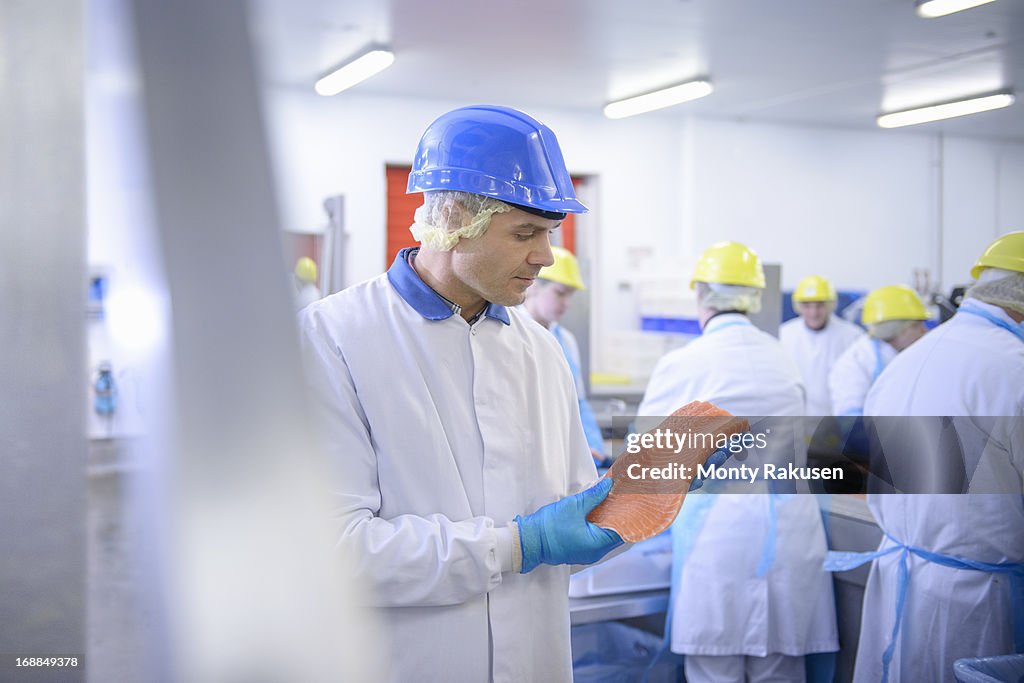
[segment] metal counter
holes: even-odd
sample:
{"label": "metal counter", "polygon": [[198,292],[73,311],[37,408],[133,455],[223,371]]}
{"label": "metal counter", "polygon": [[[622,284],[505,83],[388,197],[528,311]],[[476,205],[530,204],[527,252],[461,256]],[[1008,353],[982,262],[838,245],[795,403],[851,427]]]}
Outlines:
{"label": "metal counter", "polygon": [[645,591],[600,596],[569,599],[571,624],[575,625],[653,615],[666,612],[669,600],[669,589]]}
{"label": "metal counter", "polygon": [[[669,602],[669,589],[653,590],[569,599],[571,624],[578,625],[611,620],[619,620],[663,614],[667,611]],[[862,496],[832,495],[827,498],[828,532],[831,550],[867,551],[876,549],[882,536]],[[834,574],[834,584],[841,649],[837,662],[836,681],[840,683],[851,680],[853,661],[859,637],[861,606],[869,565],[854,570]]]}

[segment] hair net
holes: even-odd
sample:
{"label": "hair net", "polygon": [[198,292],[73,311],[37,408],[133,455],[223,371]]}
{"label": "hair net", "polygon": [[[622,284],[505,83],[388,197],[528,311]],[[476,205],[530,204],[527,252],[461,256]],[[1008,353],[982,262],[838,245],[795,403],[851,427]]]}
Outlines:
{"label": "hair net", "polygon": [[696,282],[695,285],[700,307],[713,309],[721,311],[738,311],[748,313],[757,313],[761,307],[761,290],[757,288],[744,286],[714,283]]}
{"label": "hair net", "polygon": [[871,336],[884,341],[890,341],[898,336],[907,329],[921,322],[916,320],[887,320],[868,326],[868,331]]}
{"label": "hair net", "polygon": [[967,290],[965,296],[972,297],[988,304],[1012,310],[1018,313],[1024,314],[1024,273],[1009,271],[993,268],[988,268],[981,273],[977,283]]}
{"label": "hair net", "polygon": [[439,190],[424,193],[424,204],[415,211],[413,225],[409,228],[415,239],[425,246],[441,251],[450,251],[461,238],[474,239],[484,234],[494,213],[503,213],[513,209],[510,205],[492,198],[460,191]]}

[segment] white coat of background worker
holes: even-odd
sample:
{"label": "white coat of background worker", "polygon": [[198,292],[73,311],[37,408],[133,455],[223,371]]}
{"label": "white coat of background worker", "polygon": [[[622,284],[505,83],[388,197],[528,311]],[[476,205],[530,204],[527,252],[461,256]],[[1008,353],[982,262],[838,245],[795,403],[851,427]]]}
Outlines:
{"label": "white coat of background worker", "polygon": [[[1024,408],[1024,232],[1014,232],[997,239],[983,252],[970,273],[978,282],[968,290],[956,314],[894,359],[869,392],[864,414],[874,416],[951,416],[966,458],[977,465],[967,468],[970,494],[868,495],[869,505],[885,536],[870,572],[863,603],[862,628],[854,676],[857,683],[937,681],[954,682],[953,666],[955,659],[1024,653]],[[906,562],[907,580],[900,580],[902,563]],[[905,602],[898,599],[902,588],[906,591]],[[883,663],[890,647],[891,663]]]}
{"label": "white coat of background worker", "polygon": [[799,282],[793,294],[794,307],[799,316],[782,324],[779,329],[779,339],[799,368],[807,394],[806,409],[808,416],[831,416],[833,408],[828,384],[830,372],[836,361],[848,347],[865,334],[859,326],[834,315],[838,298],[834,287],[830,281],[821,276],[813,275],[804,278]]}
{"label": "white coat of background worker", "polygon": [[829,386],[834,416],[857,416],[863,414],[865,399],[873,383],[896,355],[922,337],[928,331],[923,322],[931,317],[917,293],[905,284],[880,287],[870,292],[865,301],[861,318],[862,322],[868,329],[868,334],[856,340],[836,361],[829,376]]}
{"label": "white coat of background worker", "polygon": [[315,262],[311,257],[304,256],[297,259],[293,272],[295,285],[295,301],[297,310],[301,309],[322,297],[321,292],[317,284],[318,276],[318,270]]}
{"label": "white coat of background worker", "polygon": [[567,248],[552,246],[553,264],[542,269],[536,281],[527,291],[523,307],[530,317],[549,330],[555,337],[563,351],[573,376],[579,400],[580,415],[589,447],[596,462],[600,464],[605,460],[603,436],[586,397],[578,343],[572,332],[561,326],[559,322],[568,310],[573,294],[585,288],[576,257]]}
{"label": "white coat of background worker", "polygon": [[479,105],[450,110],[427,127],[415,155],[407,191],[425,193],[411,230],[422,246],[400,251],[388,272],[307,306],[298,316],[313,388],[324,416],[326,442],[337,476],[338,547],[376,608],[392,649],[390,681],[571,681],[568,596],[569,564],[593,563],[622,541],[617,534],[588,523],[584,518],[611,490],[610,478],[578,494],[598,478],[580,422],[574,382],[555,338],[516,309],[543,267],[553,264],[548,235],[567,214],[587,211],[577,200],[555,136],[547,126],[512,108]]}
{"label": "white coat of background worker", "polygon": [[[670,607],[670,650],[683,655],[687,682],[720,681],[805,680],[804,655],[838,650],[832,579],[821,568],[827,546],[817,501],[811,495],[713,494],[688,495],[673,528],[677,602]],[[692,400],[707,401],[737,416],[804,416],[804,392],[799,371],[776,338],[756,328],[745,314],[758,312],[765,281],[761,259],[745,245],[722,241],[705,250],[698,263],[690,286],[696,289],[702,336],[663,357],[656,365],[637,415],[649,417],[664,416]],[[785,433],[771,434],[771,443],[780,448],[785,459],[804,466],[807,452],[796,420]],[[682,539],[690,539],[685,557],[679,557]],[[714,502],[702,515],[695,509]]]}

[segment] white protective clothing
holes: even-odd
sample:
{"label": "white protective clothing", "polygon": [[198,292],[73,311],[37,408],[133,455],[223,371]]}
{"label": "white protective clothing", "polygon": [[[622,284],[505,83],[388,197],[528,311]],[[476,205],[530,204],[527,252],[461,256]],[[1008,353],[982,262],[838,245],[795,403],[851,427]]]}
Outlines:
{"label": "white protective clothing", "polygon": [[[762,578],[756,575],[768,532],[770,495],[718,493],[681,568],[676,594],[685,597],[672,606],[671,649],[676,653],[725,656],[783,654],[796,656],[838,650],[832,579],[822,568],[826,545],[817,499],[809,495],[778,496],[776,554],[770,570]],[[659,360],[638,411],[640,416],[664,416],[692,400],[708,401],[738,416],[804,416],[804,392],[798,370],[775,337],[756,329],[745,315],[720,314],[708,321],[702,336]],[[807,456],[800,425],[795,421],[787,434],[772,434],[769,441],[782,447],[785,459],[803,467]],[[688,511],[703,494],[688,496],[673,528],[673,534],[687,533]]]}
{"label": "white protective clothing", "polygon": [[541,566],[525,576],[512,572],[513,516],[530,512],[591,485],[598,478],[580,423],[573,381],[555,338],[518,312],[494,304],[471,326],[421,281],[406,261],[405,249],[387,273],[314,303],[300,313],[301,332],[318,406],[323,410],[326,442],[335,472],[339,550],[353,566],[359,584],[379,613],[391,647],[391,681],[571,681],[567,566]]}
{"label": "white protective clothing", "polygon": [[786,350],[799,368],[807,394],[806,408],[808,416],[828,416],[834,413],[828,384],[830,371],[843,352],[865,333],[860,327],[834,315],[830,315],[824,329],[812,331],[800,317],[784,322],[779,329],[779,338]]}
{"label": "white protective clothing", "polygon": [[862,415],[865,399],[873,383],[892,359],[899,353],[889,344],[865,334],[854,341],[840,356],[835,362],[829,375],[828,381],[832,404],[832,414],[838,416]]}
{"label": "white protective clothing", "polygon": [[764,657],[722,657],[690,655],[685,658],[685,683],[719,683],[741,681],[748,683],[804,683],[806,676],[805,662],[803,657],[794,657],[783,655],[768,655]]}
{"label": "white protective clothing", "polygon": [[295,296],[295,302],[296,310],[300,310],[306,306],[323,297],[320,290],[315,284],[307,283],[299,283]]}
{"label": "white protective clothing", "polygon": [[[869,505],[883,531],[894,539],[883,538],[881,549],[901,543],[945,556],[988,563],[1024,562],[1024,429],[1024,351],[1022,340],[984,319],[962,311],[905,350],[887,368],[869,393],[864,413],[874,416],[966,416],[955,424],[965,452],[983,452],[971,489],[990,490],[992,482],[1001,482],[1010,493],[955,495],[869,495]],[[1014,651],[1008,575],[942,566],[910,552],[908,593],[895,653],[889,668],[889,682],[954,681],[953,662],[958,658],[1009,654]],[[900,551],[877,558],[871,568],[864,598],[862,623],[871,625],[861,631],[854,681],[874,683],[882,678],[882,658],[895,622]],[[1012,323],[1004,311],[968,297],[961,306],[976,306]],[[1013,416],[1019,419],[999,421],[997,433],[978,428],[993,422],[976,419],[982,416]]]}

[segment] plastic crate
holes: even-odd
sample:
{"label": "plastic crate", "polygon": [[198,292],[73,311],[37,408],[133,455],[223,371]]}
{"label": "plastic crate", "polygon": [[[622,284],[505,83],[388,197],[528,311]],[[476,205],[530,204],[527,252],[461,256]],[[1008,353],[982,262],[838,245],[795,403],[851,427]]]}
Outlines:
{"label": "plastic crate", "polygon": [[[611,621],[572,627],[571,633],[574,683],[635,683],[641,680],[648,667],[661,650],[662,640],[658,635],[618,622]],[[681,680],[681,656],[666,652],[649,672],[648,683],[674,683]]]}
{"label": "plastic crate", "polygon": [[960,683],[1021,683],[1024,679],[1024,654],[1009,655],[974,658],[964,658],[955,661],[953,669],[956,680]]}

